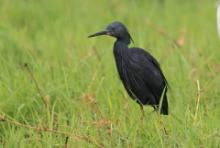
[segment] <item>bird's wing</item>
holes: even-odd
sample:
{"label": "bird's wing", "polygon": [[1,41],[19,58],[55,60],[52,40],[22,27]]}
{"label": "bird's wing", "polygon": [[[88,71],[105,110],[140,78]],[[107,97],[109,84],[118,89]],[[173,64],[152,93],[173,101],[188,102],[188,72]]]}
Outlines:
{"label": "bird's wing", "polygon": [[141,86],[146,88],[146,90],[150,90],[150,91],[156,98],[160,97],[160,96],[163,91],[163,90],[167,84],[167,82],[163,74],[159,64],[154,57],[144,50],[140,48],[131,48],[129,49],[130,55],[130,69],[135,72],[132,77],[138,81]]}
{"label": "bird's wing", "polygon": [[[130,48],[131,52],[132,53],[131,58],[134,63],[132,64],[139,64],[139,68],[141,68],[143,66],[148,68],[152,70],[153,72],[154,70],[154,74],[158,74],[162,77],[165,84],[168,85],[168,83],[160,67],[160,65],[154,57],[149,53],[143,49],[139,48]],[[152,66],[153,64],[153,68]]]}

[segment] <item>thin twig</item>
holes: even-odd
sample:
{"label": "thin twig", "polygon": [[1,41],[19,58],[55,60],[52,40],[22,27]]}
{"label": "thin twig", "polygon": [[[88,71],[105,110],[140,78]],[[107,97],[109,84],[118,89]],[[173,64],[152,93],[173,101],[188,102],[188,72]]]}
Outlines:
{"label": "thin twig", "polygon": [[40,127],[36,127],[29,125],[21,123],[18,121],[11,119],[8,118],[4,115],[0,114],[0,121],[16,126],[32,130],[36,132],[46,132],[54,134],[62,135],[66,137],[70,137],[67,139],[71,138],[77,141],[85,141],[89,143],[91,143],[97,146],[98,147],[102,148],[104,147],[103,144],[98,143],[87,136],[84,136],[74,135],[71,133],[63,131],[60,131],[48,128]]}
{"label": "thin twig", "polygon": [[157,32],[162,36],[170,40],[174,46],[180,48],[181,46],[176,42],[177,41],[170,36],[172,35],[170,35],[166,32],[160,28],[155,27],[155,26],[151,21],[147,20],[146,21],[147,25]]}
{"label": "thin twig", "polygon": [[24,66],[31,79],[31,81],[32,79],[35,85],[36,89],[40,96],[45,105],[47,106],[47,104],[44,99],[43,94],[41,90],[35,77],[34,76],[34,75],[31,70],[28,64],[29,63],[24,63]]}
{"label": "thin twig", "polygon": [[65,144],[64,148],[68,148],[68,142],[69,136],[66,136],[65,140]]}
{"label": "thin twig", "polygon": [[99,62],[101,62],[102,58],[98,52],[96,48],[97,47],[92,47],[92,49],[95,54],[95,55]]}
{"label": "thin twig", "polygon": [[215,132],[208,135],[204,137],[204,139],[213,138],[220,138],[220,130],[216,131]]}
{"label": "thin twig", "polygon": [[195,81],[197,82],[197,95],[196,108],[194,119],[194,124],[197,118],[199,106],[200,99],[201,95],[201,91],[200,84],[199,80]]}
{"label": "thin twig", "polygon": [[[65,141],[64,148],[68,148],[68,144],[69,136],[66,136]],[[67,120],[67,124],[69,127],[69,120]]]}

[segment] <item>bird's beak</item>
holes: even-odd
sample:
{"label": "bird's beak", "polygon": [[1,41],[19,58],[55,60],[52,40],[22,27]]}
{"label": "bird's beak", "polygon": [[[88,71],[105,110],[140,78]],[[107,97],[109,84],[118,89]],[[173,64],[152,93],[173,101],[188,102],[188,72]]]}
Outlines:
{"label": "bird's beak", "polygon": [[98,32],[88,36],[90,39],[90,37],[94,37],[104,35],[109,35],[109,31],[105,30]]}

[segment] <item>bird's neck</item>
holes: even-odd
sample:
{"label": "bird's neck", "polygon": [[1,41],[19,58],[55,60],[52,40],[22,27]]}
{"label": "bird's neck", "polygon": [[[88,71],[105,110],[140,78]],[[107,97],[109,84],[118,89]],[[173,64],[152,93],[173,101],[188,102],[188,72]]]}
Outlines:
{"label": "bird's neck", "polygon": [[118,39],[117,39],[114,44],[114,49],[121,50],[125,49],[125,51],[128,47],[128,44],[127,44],[124,42]]}
{"label": "bird's neck", "polygon": [[115,40],[117,41],[114,43],[114,48],[113,52],[114,50],[114,55],[116,59],[119,57],[123,58],[124,57],[125,57],[128,52],[127,53],[128,47],[129,46],[125,43],[119,40]]}
{"label": "bird's neck", "polygon": [[125,35],[122,37],[118,37],[117,40],[119,42],[121,42],[127,45],[129,45],[131,43],[131,39],[130,35]]}

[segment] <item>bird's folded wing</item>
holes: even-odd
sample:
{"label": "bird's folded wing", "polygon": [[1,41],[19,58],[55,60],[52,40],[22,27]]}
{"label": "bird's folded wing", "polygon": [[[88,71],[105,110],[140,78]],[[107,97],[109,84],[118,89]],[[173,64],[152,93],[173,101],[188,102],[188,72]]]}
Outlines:
{"label": "bird's folded wing", "polygon": [[136,83],[138,81],[140,85],[145,85],[146,89],[148,89],[156,96],[161,93],[166,85],[166,80],[163,74],[157,61],[148,53],[142,49],[138,48],[137,48],[132,49],[131,47],[130,51],[131,49],[130,63],[129,61],[130,67],[129,65],[131,71],[134,71],[133,76],[132,74],[133,79],[136,79]]}

